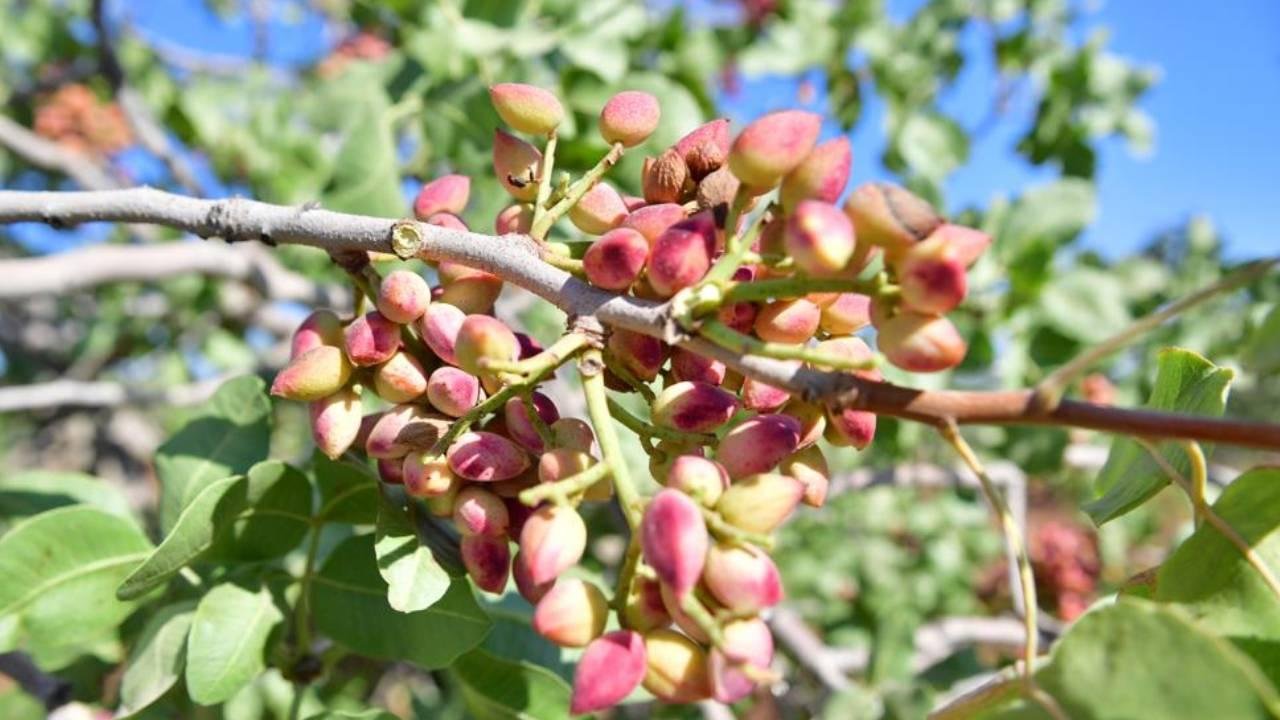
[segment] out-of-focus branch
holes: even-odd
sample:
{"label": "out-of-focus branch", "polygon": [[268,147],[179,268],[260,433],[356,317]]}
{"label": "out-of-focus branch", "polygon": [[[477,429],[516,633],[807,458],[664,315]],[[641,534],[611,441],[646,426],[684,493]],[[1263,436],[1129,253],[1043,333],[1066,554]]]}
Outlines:
{"label": "out-of-focus branch", "polygon": [[30,165],[65,175],[87,190],[103,190],[119,187],[118,183],[89,157],[68,151],[59,145],[36,134],[4,115],[0,115],[0,147],[5,148]]}
{"label": "out-of-focus branch", "polygon": [[123,383],[104,381],[86,382],[70,380],[61,380],[17,386],[0,387],[0,413],[36,410],[55,407],[114,407],[129,404],[161,404],[175,406],[189,406],[207,399],[226,378],[218,377],[189,384],[158,388],[145,388]]}
{"label": "out-of-focus branch", "polygon": [[542,261],[539,245],[526,235],[495,236],[459,231],[412,221],[354,215],[316,209],[279,206],[243,199],[201,200],[144,188],[126,190],[95,192],[30,192],[0,191],[0,223],[36,221],[60,226],[92,221],[141,222],[177,228],[204,237],[221,237],[231,242],[252,240],[308,245],[339,253],[370,251],[415,254],[434,260],[446,259],[484,270],[553,302],[569,315],[592,315],[603,323],[662,338],[721,362],[743,374],[828,405],[854,408],[942,427],[948,424],[1012,424],[1066,426],[1159,438],[1179,438],[1280,450],[1280,425],[1065,401],[1049,409],[1035,402],[1033,390],[987,391],[927,391],[866,379],[850,373],[827,372],[752,355],[741,356],[698,337],[685,337],[674,328],[669,306],[597,289]]}

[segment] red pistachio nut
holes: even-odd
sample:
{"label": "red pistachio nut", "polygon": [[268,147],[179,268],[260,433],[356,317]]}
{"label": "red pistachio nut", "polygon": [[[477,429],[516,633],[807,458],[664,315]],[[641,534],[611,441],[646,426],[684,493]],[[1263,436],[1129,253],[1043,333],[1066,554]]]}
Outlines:
{"label": "red pistachio nut", "polygon": [[959,364],[963,359],[967,350],[966,343],[950,320],[944,317],[923,315],[912,312],[901,312],[880,326],[877,342],[879,348],[890,362],[902,369],[914,372],[936,372],[949,369]]}
{"label": "red pistachio nut", "polygon": [[689,496],[678,490],[668,488],[660,491],[652,498],[645,511],[640,529],[644,557],[662,582],[670,586],[678,597],[687,593],[698,581],[705,563],[708,535],[701,508]]}
{"label": "red pistachio nut", "polygon": [[725,424],[732,418],[738,407],[737,399],[730,393],[714,385],[700,382],[679,382],[668,386],[652,401],[651,416],[654,423],[661,426],[694,433],[709,432]]}
{"label": "red pistachio nut", "polygon": [[701,646],[687,637],[670,629],[658,629],[645,634],[645,651],[647,668],[643,682],[644,688],[663,701],[673,703],[690,703],[709,698],[711,691],[707,653]]}
{"label": "red pistachio nut", "polygon": [[466,317],[465,312],[450,304],[438,303],[429,306],[417,324],[421,337],[430,350],[447,363],[457,365],[455,349],[458,333]]}
{"label": "red pistachio nut", "polygon": [[[447,427],[447,423],[437,417],[433,417],[418,405],[402,404],[382,414],[371,429],[365,442],[365,451],[372,458],[401,458],[415,448],[414,430],[424,430],[426,435],[437,434]],[[410,426],[421,426],[411,430]]]}
{"label": "red pistachio nut", "polygon": [[595,585],[576,578],[564,577],[559,579],[537,603],[532,620],[533,630],[560,647],[584,647],[603,633],[609,612],[608,603],[602,591]]}
{"label": "red pistachio nut", "polygon": [[336,393],[346,385],[351,376],[352,368],[342,350],[329,345],[320,345],[302,353],[277,373],[271,387],[270,394],[292,400],[305,401],[320,400]]}
{"label": "red pistachio nut", "polygon": [[588,279],[592,284],[607,290],[625,291],[638,279],[648,258],[650,247],[648,241],[637,231],[627,228],[616,228],[609,231],[590,245],[583,258],[584,268]]}
{"label": "red pistachio nut", "polygon": [[717,505],[717,511],[731,524],[749,532],[770,533],[789,517],[801,500],[805,489],[802,483],[794,478],[777,474],[757,474],[736,481],[725,491]]}
{"label": "red pistachio nut", "polygon": [[725,377],[726,367],[722,362],[698,354],[677,346],[672,352],[670,366],[672,378],[679,382],[701,382],[719,386]]}
{"label": "red pistachio nut", "polygon": [[607,101],[600,114],[599,130],[604,140],[609,144],[620,143],[626,147],[633,147],[643,142],[657,129],[661,116],[661,111],[658,99],[649,93],[638,91],[624,91],[616,94]]}
{"label": "red pistachio nut", "polygon": [[359,432],[362,419],[362,408],[359,394],[353,388],[344,388],[329,396],[312,402],[309,407],[311,431],[317,448],[330,459],[335,459],[353,445]]}
{"label": "red pistachio nut", "polygon": [[[544,443],[535,426],[524,401],[519,398],[511,398],[504,406],[503,414],[508,436],[524,448],[536,454],[544,450]],[[549,425],[559,419],[559,412],[552,400],[542,393],[534,391],[530,396],[530,400],[543,424]]]}
{"label": "red pistachio nut", "polygon": [[378,311],[391,322],[403,324],[412,323],[423,315],[431,299],[431,289],[422,276],[409,270],[394,270],[382,279],[376,301]]}
{"label": "red pistachio nut", "polygon": [[655,204],[678,203],[683,199],[687,187],[690,181],[688,168],[680,154],[673,149],[669,149],[650,162],[646,163],[642,180],[644,198],[646,202]]}
{"label": "red pistachio nut", "polygon": [[377,460],[375,464],[377,473],[381,481],[387,484],[394,485],[402,485],[404,480],[403,471],[403,464],[401,459],[388,459],[385,458]]}
{"label": "red pistachio nut", "polygon": [[562,418],[550,424],[554,442],[556,447],[580,451],[586,453],[590,453],[595,440],[594,434],[589,424],[578,418]]}
{"label": "red pistachio nut", "polygon": [[648,278],[655,292],[664,297],[669,297],[682,289],[699,282],[709,269],[716,242],[714,221],[709,213],[702,213],[674,225],[660,235],[653,247],[649,262]]}
{"label": "red pistachio nut", "polygon": [[481,361],[487,360],[514,361],[519,355],[519,344],[513,332],[501,321],[491,316],[474,314],[467,316],[459,328],[454,349],[457,365],[464,370],[478,376],[482,376],[486,373]]}
{"label": "red pistachio nut", "polygon": [[[685,612],[682,606],[683,598],[678,598],[671,586],[659,582],[660,590],[660,596],[664,604],[664,607],[674,623],[685,635],[699,643],[705,644],[710,642],[710,638],[703,628]],[[704,593],[694,590],[698,598],[713,614],[719,609]]]}
{"label": "red pistachio nut", "polygon": [[453,509],[454,524],[462,535],[488,535],[496,537],[505,537],[509,526],[509,517],[507,507],[500,497],[486,489],[472,485],[461,489],[456,497]]}
{"label": "red pistachio nut", "polygon": [[[768,384],[751,377],[746,377],[743,382],[741,390],[743,408],[754,411],[769,413],[777,410],[784,406],[790,399],[791,395],[788,391]],[[780,361],[790,367],[799,368],[801,364],[797,361]]]}
{"label": "red pistachio nut", "polygon": [[435,299],[438,303],[452,304],[468,314],[486,314],[490,312],[503,286],[502,280],[493,274],[457,263],[442,261],[437,264],[442,285]]}
{"label": "red pistachio nut", "polygon": [[840,137],[818,145],[783,181],[779,195],[779,201],[785,211],[789,212],[803,200],[811,199],[834,204],[844,190],[850,175],[852,160],[851,145],[847,137]]}
{"label": "red pistachio nut", "polygon": [[920,244],[935,243],[945,245],[951,249],[965,267],[971,266],[991,244],[991,239],[990,235],[971,228],[950,224],[942,224]]}
{"label": "red pistachio nut", "polygon": [[848,263],[854,252],[854,232],[852,223],[847,216],[832,204],[816,200],[802,200],[797,205],[787,221],[784,233],[785,248],[800,269],[813,276],[832,276],[842,270]]}
{"label": "red pistachio nut", "polygon": [[479,589],[496,594],[503,592],[510,574],[511,554],[507,539],[489,535],[476,534],[463,536],[460,545],[461,557],[468,574]]}
{"label": "red pistachio nut", "polygon": [[632,210],[622,223],[622,227],[634,229],[645,238],[650,247],[654,245],[661,234],[673,225],[685,219],[686,213],[682,205],[672,203],[661,203],[645,206]]}
{"label": "red pistachio nut", "polygon": [[691,441],[683,442],[667,439],[663,439],[656,444],[649,460],[649,470],[652,477],[657,478],[664,478],[668,476],[672,463],[679,457],[683,455],[690,455],[705,456],[703,448]]}
{"label": "red pistachio nut", "polygon": [[529,467],[530,461],[525,451],[505,437],[487,431],[471,431],[460,436],[447,450],[447,459],[452,470],[463,479],[480,482],[493,482],[517,477]]}
{"label": "red pistachio nut", "polygon": [[338,347],[343,346],[343,329],[341,321],[336,314],[328,310],[318,310],[311,313],[296,329],[292,339],[290,359],[295,359],[307,351],[322,345],[328,345]]}
{"label": "red pistachio nut", "polygon": [[709,548],[702,580],[711,594],[725,607],[736,613],[753,614],[777,604],[784,596],[779,572],[776,566],[766,553],[754,546],[716,543]]}
{"label": "red pistachio nut", "polygon": [[439,177],[423,185],[414,200],[414,214],[417,219],[425,220],[438,213],[462,214],[468,201],[470,189],[470,178],[464,175],[451,174]]}
{"label": "red pistachio nut", "polygon": [[546,135],[556,129],[564,119],[564,109],[557,97],[550,91],[531,85],[515,83],[502,83],[494,85],[489,88],[491,102],[501,118],[507,125],[520,132],[536,135]]}
{"label": "red pistachio nut", "polygon": [[520,534],[520,549],[524,557],[530,581],[536,585],[553,580],[580,560],[585,549],[586,539],[586,527],[580,515],[572,508],[567,506],[545,505],[536,510],[525,522]]}
{"label": "red pistachio nut", "polygon": [[820,448],[816,445],[809,445],[783,460],[779,467],[779,472],[799,480],[804,486],[803,502],[813,507],[821,507],[825,502],[829,486],[829,470],[827,462]]}
{"label": "red pistachio nut", "polygon": [[716,454],[716,458],[734,480],[770,471],[783,459],[798,447],[801,427],[798,420],[786,414],[762,414],[748,419],[736,426],[723,437]]}
{"label": "red pistachio nut", "polygon": [[451,417],[461,417],[478,403],[480,395],[480,382],[478,378],[458,368],[450,366],[441,366],[432,372],[427,381],[425,393],[429,402],[438,411]]}
{"label": "red pistachio nut", "polygon": [[729,475],[719,463],[698,455],[680,455],[671,461],[665,480],[666,486],[684,493],[706,507],[713,507],[729,484]]}
{"label": "red pistachio nut", "polygon": [[399,351],[375,370],[373,378],[375,391],[378,396],[389,403],[405,403],[416,399],[426,392],[428,383],[423,366],[417,359],[405,352]]}
{"label": "red pistachio nut", "polygon": [[803,448],[811,445],[822,437],[826,422],[824,408],[814,403],[807,402],[794,397],[780,412],[793,418],[799,423],[800,442],[797,447]]}
{"label": "red pistachio nut", "polygon": [[894,264],[900,287],[900,297],[904,307],[922,314],[940,315],[951,311],[962,302],[968,291],[966,263],[958,248],[947,242],[949,235],[936,232],[928,238],[914,245],[899,255]]}
{"label": "red pistachio nut", "polygon": [[822,307],[819,325],[821,329],[831,335],[849,335],[869,325],[871,300],[868,296],[856,293],[836,293],[831,301]]}
{"label": "red pistachio nut", "polygon": [[771,189],[799,165],[813,150],[821,127],[821,116],[796,109],[768,114],[750,123],[736,138],[729,152],[728,165],[733,172],[744,184],[761,189]]}
{"label": "red pistachio nut", "polygon": [[[463,232],[470,231],[465,222],[459,217],[451,213],[443,212],[438,212],[430,216],[424,221],[428,224],[451,230]],[[424,260],[429,258],[422,257]]]}
{"label": "red pistachio nut", "polygon": [[545,452],[540,456],[537,469],[537,473],[539,482],[548,483],[559,481],[585,471],[596,463],[590,455],[583,451],[566,448],[555,448]]}
{"label": "red pistachio nut", "polygon": [[943,221],[929,203],[899,186],[888,183],[867,183],[856,188],[845,203],[844,209],[851,219],[860,245],[867,243],[883,248],[889,257],[893,257],[926,237],[941,225]]}
{"label": "red pistachio nut", "polygon": [[507,207],[500,211],[495,218],[494,225],[495,233],[500,235],[512,233],[527,234],[531,229],[534,210],[532,205],[525,203],[518,203]]}
{"label": "red pistachio nut", "polygon": [[627,697],[644,679],[647,671],[645,639],[638,633],[630,630],[618,630],[601,636],[590,643],[579,660],[574,679],[570,710],[574,715],[594,712],[612,707]]}
{"label": "red pistachio nut", "polygon": [[624,368],[641,380],[647,382],[656,378],[666,358],[666,347],[659,339],[621,328],[613,328],[606,342],[608,349]]}
{"label": "red pistachio nut", "polygon": [[424,498],[443,496],[457,491],[460,481],[450,468],[445,457],[437,455],[431,455],[426,451],[412,451],[404,457],[402,465],[402,475],[406,493],[413,497]]}
{"label": "red pistachio nut", "polygon": [[590,235],[600,235],[618,226],[628,216],[628,211],[622,198],[615,188],[607,183],[599,182],[586,192],[578,202],[568,210],[569,220],[580,230]]}
{"label": "red pistachio nut", "polygon": [[759,618],[746,618],[730,621],[723,629],[723,643],[711,651],[709,658],[709,672],[712,695],[717,701],[728,704],[736,702],[748,696],[757,684],[748,673],[747,666],[762,672],[768,669],[773,657],[774,647],[772,635],[764,621]]}
{"label": "red pistachio nut", "polygon": [[673,619],[668,611],[662,598],[661,584],[655,579],[636,576],[628,593],[620,620],[625,627],[642,633],[669,626]]}
{"label": "red pistachio nut", "polygon": [[373,311],[358,317],[347,326],[344,333],[344,344],[347,355],[353,365],[363,367],[377,365],[386,361],[401,347],[401,327],[377,311]]}
{"label": "red pistachio nut", "polygon": [[766,341],[789,344],[803,343],[812,337],[819,327],[821,312],[817,306],[805,298],[774,301],[760,308],[753,325],[756,335]]}
{"label": "red pistachio nut", "polygon": [[557,581],[553,579],[540,584],[533,583],[529,576],[528,566],[522,551],[517,551],[512,564],[512,576],[519,592],[530,604],[537,604],[551,589]]}
{"label": "red pistachio nut", "polygon": [[495,174],[506,191],[517,200],[524,202],[531,202],[536,199],[538,180],[541,174],[542,154],[536,147],[501,130],[496,130],[493,143],[493,165]]}

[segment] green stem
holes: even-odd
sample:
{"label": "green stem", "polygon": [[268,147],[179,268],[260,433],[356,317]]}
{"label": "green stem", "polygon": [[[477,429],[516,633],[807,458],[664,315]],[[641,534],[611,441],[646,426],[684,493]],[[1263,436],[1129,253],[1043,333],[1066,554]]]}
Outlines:
{"label": "green stem", "polygon": [[655,398],[653,390],[645,383],[638,378],[610,352],[606,349],[603,356],[604,363],[614,375],[640,394],[647,402],[652,403]]}
{"label": "green stem", "polygon": [[631,479],[626,459],[622,452],[608,404],[608,400],[603,378],[604,365],[599,349],[591,348],[583,353],[579,364],[589,416],[594,427],[603,458],[603,463],[609,465],[618,499],[629,526],[634,532],[639,525],[642,513],[642,500]]}
{"label": "green stem", "polygon": [[309,600],[311,583],[315,572],[315,566],[319,550],[320,530],[323,524],[323,520],[312,520],[310,533],[303,573],[300,581],[299,596],[295,605],[293,622],[296,642],[296,652],[295,661],[311,653],[312,639],[310,624],[310,605]]}
{"label": "green stem", "polygon": [[539,234],[537,230],[543,224],[542,219],[547,211],[546,205],[551,193],[552,182],[557,144],[557,133],[553,129],[548,136],[544,151],[534,209],[534,215],[531,225],[534,230],[530,235],[536,240],[545,240],[546,231],[550,229],[550,224]]}
{"label": "green stem", "polygon": [[681,608],[708,637],[713,646],[718,647],[722,645],[724,640],[723,633],[711,614],[696,596],[694,592],[689,591],[681,601]]}
{"label": "green stem", "polygon": [[801,297],[811,293],[822,292],[853,292],[871,295],[879,290],[879,284],[872,280],[865,280],[854,278],[816,278],[801,276],[735,283],[726,289],[723,300],[726,304],[743,301],[758,301],[779,298]]}
{"label": "green stem", "polygon": [[763,341],[738,332],[716,320],[708,320],[703,322],[699,329],[701,335],[712,342],[725,348],[744,355],[749,354],[784,360],[796,360],[831,370],[854,371],[873,369],[877,364],[875,359],[857,360],[824,352],[801,345],[793,345]]}
{"label": "green stem", "polygon": [[647,437],[683,443],[695,442],[701,445],[713,443],[717,439],[712,435],[697,433],[683,432],[658,426],[640,419],[631,413],[618,402],[610,398],[608,402],[608,407],[615,420],[636,434]]}
{"label": "green stem", "polygon": [[753,545],[767,551],[773,549],[775,543],[773,537],[767,534],[756,533],[743,530],[726,521],[713,509],[702,507],[703,517],[709,531],[719,539],[737,545]]}
{"label": "green stem", "polygon": [[736,227],[743,210],[753,197],[745,188],[740,188],[731,206],[725,223],[726,241],[726,252],[717,260],[700,284],[721,284],[729,280],[740,265],[745,254],[750,251],[751,241],[756,235],[767,212],[761,213],[742,237],[737,233]]}
{"label": "green stem", "polygon": [[621,143],[615,143],[604,157],[592,168],[569,187],[564,196],[540,217],[534,220],[530,234],[536,238],[545,238],[551,227],[561,217],[583,197],[623,155],[625,149]]}
{"label": "green stem", "polygon": [[519,495],[519,501],[529,507],[534,507],[547,499],[558,505],[569,504],[573,497],[585,491],[610,474],[610,468],[607,462],[599,462],[583,471],[555,482],[544,482],[522,491]]}
{"label": "green stem", "polygon": [[489,360],[484,362],[485,369],[503,373],[509,373],[528,377],[545,371],[548,367],[556,368],[568,361],[588,344],[588,336],[578,332],[567,332],[551,345],[535,355],[523,360],[506,362]]}
{"label": "green stem", "polygon": [[544,448],[551,448],[554,444],[554,437],[550,429],[539,413],[532,399],[532,390],[530,390],[520,395],[521,400],[531,424],[542,442]]}
{"label": "green stem", "polygon": [[641,553],[641,549],[638,533],[632,533],[622,565],[619,572],[611,605],[618,614],[621,621],[623,611],[639,564]]}

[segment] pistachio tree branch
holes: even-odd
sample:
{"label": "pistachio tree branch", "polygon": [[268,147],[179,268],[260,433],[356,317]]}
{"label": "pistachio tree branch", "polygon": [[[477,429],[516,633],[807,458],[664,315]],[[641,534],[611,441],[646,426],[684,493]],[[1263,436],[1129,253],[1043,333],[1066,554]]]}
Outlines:
{"label": "pistachio tree branch", "polygon": [[[813,401],[912,420],[940,427],[951,421],[960,424],[1015,424],[1069,426],[1122,434],[1216,442],[1280,450],[1280,424],[1184,415],[1063,400],[1051,409],[1035,402],[1033,390],[987,391],[927,391],[861,378],[849,373],[821,371],[752,355],[741,355],[704,339],[674,332],[665,305],[597,289],[540,260],[537,244],[524,235],[492,236],[406,221],[333,212],[320,209],[280,206],[239,198],[215,200],[195,199],[147,188],[89,192],[40,192],[0,191],[0,224],[37,221],[60,227],[94,221],[156,224],[233,242],[253,240],[306,245],[332,251],[365,251],[415,253],[427,259],[456,261],[492,273],[555,304],[569,315],[593,315],[602,323],[665,339],[699,354],[718,360],[739,372]],[[397,228],[413,227],[415,244],[407,247]]]}
{"label": "pistachio tree branch", "polygon": [[161,404],[173,406],[194,405],[210,397],[226,377],[216,377],[209,380],[163,388],[153,388],[109,381],[79,381],[68,379],[14,386],[0,387],[0,413],[34,410],[57,407],[114,407],[130,404]]}

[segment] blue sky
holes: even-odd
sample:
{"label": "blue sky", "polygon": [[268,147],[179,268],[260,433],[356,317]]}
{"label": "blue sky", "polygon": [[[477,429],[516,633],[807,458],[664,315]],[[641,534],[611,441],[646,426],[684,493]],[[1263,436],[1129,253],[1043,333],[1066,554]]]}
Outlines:
{"label": "blue sky", "polygon": [[[1096,4],[1085,25],[1109,27],[1113,53],[1160,67],[1163,77],[1140,105],[1157,122],[1155,149],[1148,157],[1134,157],[1122,141],[1107,141],[1101,149],[1098,176],[1100,217],[1083,238],[1086,245],[1116,256],[1134,248],[1157,233],[1197,213],[1211,217],[1226,239],[1230,256],[1241,258],[1277,253],[1280,243],[1272,226],[1280,219],[1278,134],[1280,110],[1280,3],[1273,0],[1233,0],[1211,4],[1195,0],[1165,0],[1159,3],[1113,0]],[[1030,184],[1052,177],[1050,170],[1032,168],[1012,151],[1018,133],[1026,127],[1035,106],[1025,101],[970,149],[970,162],[952,177],[946,191],[953,207],[984,203],[995,195],[1011,195]],[[252,50],[252,26],[244,16],[218,17],[200,0],[139,0],[114,4],[117,11],[126,9],[145,36],[167,43],[220,54],[245,55]],[[283,64],[307,63],[324,53],[332,39],[315,15],[294,12],[272,24],[270,60]],[[972,61],[954,92],[943,103],[967,128],[976,125],[988,108],[993,76],[990,59],[976,36],[965,38]],[[746,119],[777,106],[794,104],[796,80],[780,78],[750,78],[739,96],[724,99],[725,110],[737,119]],[[883,148],[880,110],[873,101],[854,136],[856,180],[884,176],[876,161]],[[902,15],[920,0],[889,0],[891,11]],[[295,6],[281,1],[282,14]]]}

